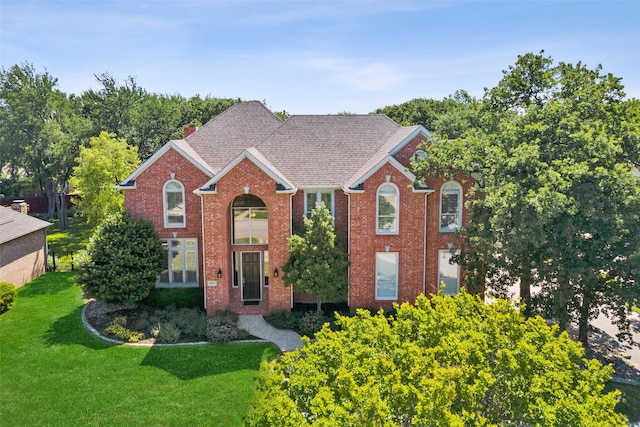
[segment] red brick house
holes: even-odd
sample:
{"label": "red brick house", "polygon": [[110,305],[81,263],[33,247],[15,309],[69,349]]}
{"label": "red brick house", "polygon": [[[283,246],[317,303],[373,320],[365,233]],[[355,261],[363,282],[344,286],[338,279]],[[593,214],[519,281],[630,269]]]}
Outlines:
{"label": "red brick house", "polygon": [[184,139],[168,142],[118,186],[125,193],[125,208],[133,214],[152,221],[167,251],[167,259],[157,287],[203,287],[208,312],[228,308],[240,313],[264,314],[293,307],[294,293],[283,285],[281,267],[288,258],[288,239],[294,226],[322,200],[329,207],[350,256],[348,303],[350,307],[390,308],[393,302],[412,301],[421,293],[435,293],[440,282],[445,281],[447,292],[456,293],[459,288],[460,268],[448,263],[450,247],[463,218],[462,182],[445,182],[437,177],[421,182],[408,170],[412,157],[424,155],[417,147],[431,136],[423,126],[403,127],[383,115],[299,115],[282,121],[258,101],[235,104],[200,129],[186,128]]}

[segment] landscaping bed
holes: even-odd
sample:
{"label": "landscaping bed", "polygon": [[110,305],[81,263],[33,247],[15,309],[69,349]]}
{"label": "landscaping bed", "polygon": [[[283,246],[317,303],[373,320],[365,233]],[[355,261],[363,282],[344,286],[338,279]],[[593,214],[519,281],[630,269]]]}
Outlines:
{"label": "landscaping bed", "polygon": [[187,343],[208,341],[217,343],[241,340],[256,339],[246,331],[238,328],[237,324],[238,318],[237,314],[229,311],[219,311],[213,316],[207,316],[203,310],[195,307],[178,307],[171,305],[164,307],[157,307],[143,304],[127,305],[106,303],[102,301],[92,300],[87,303],[85,314],[87,322],[104,337],[130,343],[161,344]]}

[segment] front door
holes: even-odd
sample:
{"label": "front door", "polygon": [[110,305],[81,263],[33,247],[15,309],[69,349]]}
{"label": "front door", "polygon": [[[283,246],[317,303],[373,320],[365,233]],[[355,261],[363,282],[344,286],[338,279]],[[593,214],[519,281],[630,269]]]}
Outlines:
{"label": "front door", "polygon": [[261,252],[242,252],[241,255],[242,290],[242,301],[261,301],[261,278],[262,274],[261,269]]}

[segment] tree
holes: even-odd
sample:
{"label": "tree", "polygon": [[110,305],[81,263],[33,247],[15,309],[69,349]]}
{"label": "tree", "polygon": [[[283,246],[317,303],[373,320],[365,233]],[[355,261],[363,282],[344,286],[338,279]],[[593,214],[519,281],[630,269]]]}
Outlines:
{"label": "tree", "polygon": [[77,190],[81,197],[76,203],[80,213],[86,217],[87,222],[97,225],[111,214],[122,212],[124,203],[124,196],[113,187],[118,184],[132,172],[140,163],[137,154],[137,147],[130,147],[125,140],[116,138],[114,134],[101,132],[99,136],[90,138],[90,147],[81,147],[77,165],[73,170],[72,184],[76,186]]}
{"label": "tree", "polygon": [[454,297],[441,294],[430,300],[421,295],[413,306],[407,302],[397,307],[397,314],[387,319],[381,311],[375,315],[360,309],[354,317],[337,316],[339,331],[333,331],[327,326],[317,333],[315,343],[304,337],[303,347],[262,365],[257,382],[258,395],[246,419],[247,426],[357,426],[440,426],[491,425],[624,426],[624,417],[614,412],[618,392],[602,393],[613,368],[583,358],[584,349],[555,327],[549,327],[541,317],[526,318],[505,299],[486,306],[478,297],[463,292]]}
{"label": "tree", "polygon": [[305,229],[303,235],[294,235],[289,238],[290,249],[288,262],[282,267],[284,275],[283,279],[285,286],[293,286],[296,292],[304,294],[317,296],[317,311],[320,312],[322,300],[333,298],[342,298],[346,296],[347,280],[348,257],[338,241],[332,217],[324,203],[319,203],[313,210],[310,218],[304,218]]}
{"label": "tree", "polygon": [[[61,229],[66,229],[66,196],[68,188],[68,180],[80,146],[88,139],[87,122],[79,116],[75,102],[57,89],[57,79],[45,72],[37,72],[32,64],[26,63],[20,66],[15,65],[9,69],[3,69],[0,75],[0,168],[8,170],[8,182],[19,182],[18,177],[24,174],[34,188],[48,196],[48,214],[51,218],[57,210]],[[14,188],[12,192],[22,195],[29,182],[21,188]]]}
{"label": "tree", "polygon": [[151,222],[140,219],[136,219],[126,213],[109,216],[96,230],[90,241],[79,266],[76,280],[84,288],[88,295],[105,301],[129,304],[136,303],[149,295],[162,268],[162,261],[165,255]]}
{"label": "tree", "polygon": [[[580,340],[587,346],[589,321],[602,310],[608,312],[623,329],[627,328],[626,307],[639,293],[637,255],[639,248],[640,179],[632,173],[640,163],[640,128],[636,103],[625,102],[620,79],[608,74],[602,74],[600,66],[592,70],[581,64],[554,63],[551,58],[529,53],[519,57],[515,65],[510,67],[497,87],[486,91],[479,128],[465,132],[464,137],[454,141],[436,141],[424,149],[429,157],[417,164],[416,173],[451,173],[459,169],[480,179],[469,195],[470,225],[462,230],[462,248],[458,260],[468,272],[465,280],[474,286],[488,285],[489,289],[503,296],[507,285],[519,282],[521,296],[526,305],[526,314],[539,313],[557,321],[563,330],[572,322],[578,323]],[[532,297],[531,288],[534,284],[541,290]]]}

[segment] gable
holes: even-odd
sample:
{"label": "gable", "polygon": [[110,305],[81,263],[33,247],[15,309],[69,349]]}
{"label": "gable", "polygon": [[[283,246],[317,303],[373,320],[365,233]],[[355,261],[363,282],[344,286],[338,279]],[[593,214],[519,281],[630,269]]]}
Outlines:
{"label": "gable", "polygon": [[209,177],[213,176],[210,166],[202,159],[198,153],[183,140],[173,140],[168,142],[143,163],[131,174],[118,185],[115,188],[119,190],[127,190],[136,188],[135,183],[136,178],[155,163],[161,159],[168,151],[172,149],[191,163]]}

